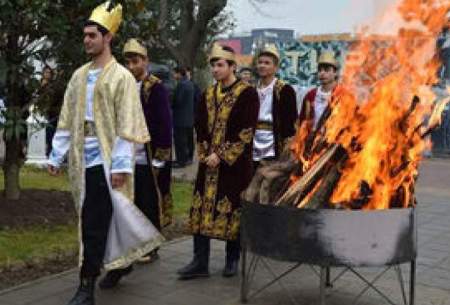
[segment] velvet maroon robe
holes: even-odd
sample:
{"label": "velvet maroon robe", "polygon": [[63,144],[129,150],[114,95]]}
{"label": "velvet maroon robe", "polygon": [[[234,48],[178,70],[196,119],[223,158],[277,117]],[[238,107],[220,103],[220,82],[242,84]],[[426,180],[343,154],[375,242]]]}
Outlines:
{"label": "velvet maroon robe", "polygon": [[[251,180],[253,171],[252,156],[253,137],[258,117],[259,107],[259,101],[256,89],[244,82],[238,81],[225,92],[218,93],[217,85],[209,87],[205,92],[198,106],[195,126],[197,134],[199,165],[197,177],[195,185],[193,202],[190,213],[190,227],[193,233],[224,240],[236,240],[239,235],[241,208],[240,194],[247,187]],[[213,152],[217,154],[221,160],[219,166],[215,168],[210,168],[204,163],[205,158]]]}

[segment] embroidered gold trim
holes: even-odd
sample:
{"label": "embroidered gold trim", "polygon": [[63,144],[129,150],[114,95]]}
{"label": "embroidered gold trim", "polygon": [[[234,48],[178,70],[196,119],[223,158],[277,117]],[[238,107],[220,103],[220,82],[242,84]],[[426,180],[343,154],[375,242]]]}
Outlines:
{"label": "embroidered gold trim", "polygon": [[143,81],[142,87],[143,93],[144,103],[148,103],[148,99],[151,94],[151,90],[155,84],[160,83],[161,83],[161,80],[158,78],[152,75],[148,75]]}
{"label": "embroidered gold trim", "polygon": [[[219,170],[220,166],[216,168],[207,168],[205,174],[204,194],[202,199],[199,193],[195,194],[191,211],[190,226],[193,233],[200,233],[204,235],[221,239],[228,239],[228,237],[237,237],[237,233],[229,231],[231,229],[239,229],[239,225],[232,222],[240,219],[232,215],[231,223],[226,214],[218,212],[219,217],[215,217],[215,211],[220,208],[223,212],[229,208],[231,213],[231,202],[227,199],[229,206],[223,198],[216,207]],[[208,116],[208,130],[212,136],[212,141],[211,146],[213,151],[217,153],[224,144],[228,118],[235,103],[241,92],[250,86],[241,80],[233,89],[225,93],[224,97],[215,95],[216,86],[212,86],[207,89],[206,96],[206,100]],[[250,143],[253,131],[251,128],[242,131],[239,135],[241,141],[238,143],[244,143],[244,140]],[[204,141],[203,146],[199,144],[199,156],[205,156],[205,150],[207,154],[208,143]],[[238,158],[233,156],[234,159]]]}
{"label": "embroidered gold trim", "polygon": [[171,149],[169,148],[156,148],[155,151],[154,158],[161,161],[170,161],[171,159]]}

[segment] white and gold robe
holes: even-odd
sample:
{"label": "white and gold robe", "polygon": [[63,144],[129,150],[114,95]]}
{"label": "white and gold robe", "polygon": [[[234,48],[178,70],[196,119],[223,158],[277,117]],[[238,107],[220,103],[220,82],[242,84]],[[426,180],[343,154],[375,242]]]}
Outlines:
{"label": "white and gold robe", "polygon": [[[134,77],[113,58],[103,69],[95,84],[93,103],[93,108],[95,132],[98,139],[105,173],[111,196],[113,210],[104,259],[104,267],[108,270],[126,267],[138,258],[149,252],[160,245],[164,239],[154,226],[134,204],[134,188],[133,173],[127,175],[126,181],[123,187],[119,189],[112,189],[110,181],[112,158],[114,152],[123,140],[138,144],[148,143],[150,139]],[[86,88],[88,72],[91,67],[92,63],[88,63],[77,70],[73,75],[67,87],[54,141],[53,149],[62,152],[69,150],[69,178],[71,183],[73,196],[81,222],[81,211],[85,195],[85,186],[84,127],[86,108]],[[80,264],[82,263],[83,245],[80,241]]]}

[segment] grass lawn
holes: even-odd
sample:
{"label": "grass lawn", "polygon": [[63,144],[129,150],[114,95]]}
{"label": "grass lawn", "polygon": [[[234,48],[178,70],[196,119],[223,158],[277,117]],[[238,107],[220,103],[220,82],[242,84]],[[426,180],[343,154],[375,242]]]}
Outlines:
{"label": "grass lawn", "polygon": [[[34,260],[44,258],[51,257],[56,253],[65,253],[74,251],[78,248],[77,231],[77,225],[68,225],[66,226],[51,226],[35,227],[20,229],[0,230],[0,268],[19,263],[25,263]],[[28,167],[22,169],[20,177],[22,189],[33,189],[50,190],[69,191],[69,184],[65,175],[58,177],[50,177],[45,170]],[[172,191],[174,206],[174,217],[181,217],[186,216],[189,210],[191,202],[193,185],[189,183],[183,182],[174,182],[172,186]],[[4,189],[3,173],[0,169],[0,191]],[[1,202],[0,204],[0,214],[1,212]]]}

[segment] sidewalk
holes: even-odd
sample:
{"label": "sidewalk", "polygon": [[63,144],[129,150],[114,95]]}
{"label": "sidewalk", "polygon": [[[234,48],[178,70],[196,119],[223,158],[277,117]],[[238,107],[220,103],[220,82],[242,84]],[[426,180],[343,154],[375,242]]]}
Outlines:
{"label": "sidewalk", "polygon": [[[166,244],[161,249],[161,259],[153,264],[146,266],[138,266],[130,276],[124,279],[121,286],[113,291],[97,291],[97,305],[239,305],[240,282],[239,278],[225,279],[220,276],[223,267],[224,243],[217,241],[212,243],[211,278],[192,281],[177,281],[176,270],[191,260],[192,244],[190,237],[186,237]],[[450,305],[450,160],[438,160],[425,161],[419,181],[418,192],[419,251],[416,293],[416,305]],[[76,289],[77,283],[77,270],[72,271],[17,287],[0,293],[0,305],[65,305]],[[315,273],[308,267],[303,267],[283,281],[285,287],[300,304],[317,304],[318,289],[319,281]],[[346,274],[336,284],[327,297],[327,305],[347,305],[363,286],[354,275]],[[279,305],[290,304],[287,294],[277,284],[248,303],[258,305]],[[391,270],[377,285],[399,304],[403,304],[395,273]],[[358,305],[377,305],[390,304],[371,291],[362,298]],[[262,285],[271,279],[268,273],[260,269],[256,276],[256,286]],[[273,263],[273,267],[277,272],[289,268],[289,264]],[[370,269],[362,273],[371,279],[376,275],[376,269]],[[339,271],[334,269],[333,275]],[[404,276],[409,276],[405,271]]]}

